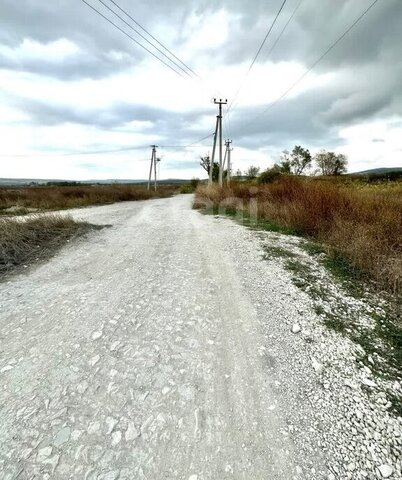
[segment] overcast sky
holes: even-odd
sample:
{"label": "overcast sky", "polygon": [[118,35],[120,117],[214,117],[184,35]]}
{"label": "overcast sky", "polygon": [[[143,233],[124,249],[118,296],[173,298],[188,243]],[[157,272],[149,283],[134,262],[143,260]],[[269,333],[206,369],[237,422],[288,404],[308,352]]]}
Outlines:
{"label": "overcast sky", "polygon": [[[224,136],[233,139],[233,168],[244,170],[253,164],[265,169],[279,159],[281,151],[300,144],[314,153],[321,148],[335,150],[348,155],[350,172],[379,167],[402,166],[402,0],[380,0],[351,32],[283,99],[267,110],[268,106],[282,95],[353,22],[371,4],[373,0],[288,0],[254,66],[246,78],[246,73],[265,35],[281,5],[283,0],[115,0],[118,4],[199,75],[199,80],[177,75],[103,19],[80,0],[0,0],[0,177],[91,179],[112,178],[146,178],[149,169],[150,144],[160,144],[160,178],[204,176],[198,157],[212,151],[210,137],[201,148],[181,148],[213,132],[217,110],[212,101],[213,96],[223,96],[231,101],[241,85],[241,89],[229,116],[225,117]],[[97,0],[87,0],[132,36],[145,43]],[[294,15],[280,39],[275,42],[292,15]],[[101,0],[115,9],[110,0]]]}

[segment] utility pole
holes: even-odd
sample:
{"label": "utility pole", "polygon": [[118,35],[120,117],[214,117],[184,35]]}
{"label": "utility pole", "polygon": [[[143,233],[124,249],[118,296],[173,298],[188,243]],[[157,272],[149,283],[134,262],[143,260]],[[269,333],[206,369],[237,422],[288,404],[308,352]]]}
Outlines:
{"label": "utility pole", "polygon": [[230,184],[231,170],[231,151],[233,150],[230,145],[232,144],[232,141],[230,140],[226,140],[225,143],[226,147],[225,156],[224,166],[225,168],[226,158],[227,158],[227,182],[228,186]]}
{"label": "utility pole", "polygon": [[227,100],[221,100],[223,99],[218,100],[214,97],[214,104],[219,105],[219,113],[217,117],[216,127],[214,137],[214,143],[211,161],[209,176],[209,183],[212,184],[212,175],[215,157],[216,147],[216,143],[219,134],[219,185],[222,186],[223,184],[223,156],[222,133],[222,105],[227,104]]}
{"label": "utility pole", "polygon": [[153,170],[154,172],[154,186],[155,192],[157,188],[157,184],[156,165],[157,161],[156,154],[156,149],[159,147],[156,145],[151,145],[152,150],[149,176],[148,185],[148,190],[150,190],[151,181],[152,175]]}
{"label": "utility pole", "polygon": [[212,185],[213,179],[213,172],[215,157],[216,148],[217,134],[219,126],[219,116],[217,116],[216,126],[214,134],[214,141],[213,145],[212,156],[210,160],[209,180],[209,185]]}

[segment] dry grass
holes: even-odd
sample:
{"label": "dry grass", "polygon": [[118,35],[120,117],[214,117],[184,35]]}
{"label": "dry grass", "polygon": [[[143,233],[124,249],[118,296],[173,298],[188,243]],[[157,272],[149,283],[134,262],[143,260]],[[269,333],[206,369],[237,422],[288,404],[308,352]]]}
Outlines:
{"label": "dry grass", "polygon": [[398,296],[402,294],[402,183],[395,183],[372,185],[361,183],[343,183],[338,180],[333,182],[326,180],[285,177],[272,184],[258,186],[242,183],[234,183],[231,188],[207,187],[198,187],[194,208],[228,208],[237,210],[260,219],[266,219],[282,227],[318,240],[327,246],[329,253],[339,255],[347,260],[358,269],[369,274],[379,285]]}
{"label": "dry grass", "polygon": [[52,214],[48,214],[21,219],[0,218],[0,273],[4,273],[23,265],[27,265],[35,261],[44,259],[52,255],[63,245],[76,235],[87,231],[92,227],[88,224],[75,222],[70,216]]}
{"label": "dry grass", "polygon": [[34,211],[53,210],[82,207],[92,205],[98,205],[124,201],[141,200],[171,196],[177,191],[177,187],[171,186],[164,186],[158,187],[157,193],[153,190],[148,191],[145,186],[129,185],[84,185],[78,186],[10,187],[0,187],[0,214],[7,215],[11,215],[22,214]]}

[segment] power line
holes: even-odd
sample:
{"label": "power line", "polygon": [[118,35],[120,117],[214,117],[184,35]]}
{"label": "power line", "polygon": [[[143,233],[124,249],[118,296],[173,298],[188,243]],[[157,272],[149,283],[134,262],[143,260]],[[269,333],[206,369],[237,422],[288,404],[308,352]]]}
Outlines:
{"label": "power line", "polygon": [[199,75],[191,68],[184,62],[179,58],[170,50],[162,43],[156,38],[146,29],[137,21],[125,10],[113,0],[108,0],[112,3],[123,13],[129,18],[140,28],[148,35],[159,45],[163,48],[179,62],[192,73],[197,77],[199,77]]}
{"label": "power line", "polygon": [[228,113],[229,113],[235,100],[236,100],[240,92],[244,86],[246,80],[254,65],[264,46],[273,28],[287,1],[288,0],[283,0],[282,4],[264,38],[262,42],[257,51],[257,52],[250,65],[243,80],[235,94],[228,108]]}
{"label": "power line", "polygon": [[118,18],[133,31],[162,55],[169,61],[172,63],[184,73],[189,76],[191,77],[187,70],[186,70],[180,65],[173,60],[168,56],[160,49],[156,46],[137,30],[121,16],[117,13],[111,8],[102,0],[98,0],[101,4],[111,12]]}
{"label": "power line", "polygon": [[277,45],[279,41],[285,32],[288,26],[293,19],[300,7],[304,0],[300,0],[299,2],[293,11],[291,15],[278,36],[274,43],[271,47],[266,56],[270,56],[270,55],[273,51]]}
{"label": "power line", "polygon": [[[163,55],[167,58],[191,78],[198,81],[202,83],[206,89],[214,94],[217,93],[213,91],[208,83],[196,72],[187,64],[178,57],[169,49],[136,20],[124,9],[114,0],[108,0],[115,6],[131,20],[159,45],[171,55],[175,59],[188,70],[184,70],[179,64],[175,62],[154,45],[154,44],[147,39],[136,30],[123,19],[120,16],[118,17],[145,40],[149,43]],[[116,15],[118,14],[106,6],[102,0],[98,0],[103,4],[111,11]]]}
{"label": "power line", "polygon": [[[266,56],[267,57],[269,57],[272,53],[276,47],[286,30],[289,25],[295,16],[300,7],[304,0],[300,0],[298,4],[296,6],[291,15],[284,26],[273,44],[269,50]],[[232,108],[230,114],[234,111],[238,104],[238,102],[235,103],[233,102]],[[230,124],[230,117],[228,117],[228,121]],[[226,112],[229,113],[229,111]],[[229,136],[232,137],[232,135]]]}
{"label": "power line", "polygon": [[194,142],[187,145],[161,145],[161,148],[202,148],[206,146],[204,145],[197,145],[200,143],[205,140],[214,136],[215,134],[215,132],[214,132]]}
{"label": "power line", "polygon": [[91,151],[67,152],[58,152],[50,153],[48,152],[44,153],[40,152],[36,153],[18,154],[0,154],[0,157],[8,158],[24,158],[42,156],[40,157],[47,156],[45,157],[61,156],[66,157],[70,156],[93,155],[113,153],[121,153],[128,152],[132,150],[137,150],[145,149],[149,148],[149,144],[145,146],[131,146],[114,149],[101,150]]}
{"label": "power line", "polygon": [[123,18],[101,0],[97,0],[115,15],[131,29],[172,63],[176,68],[167,63],[161,58],[138,41],[97,9],[85,0],[82,0],[83,2],[121,32],[154,57],[160,61],[166,66],[182,77],[183,77],[183,74],[175,68],[180,69],[183,73],[189,77],[202,83],[211,91],[209,86],[205,80],[186,64],[182,61],[158,40],[143,27],[130,15],[114,1],[110,0],[110,1],[142,29],[153,39],[190,71],[195,76],[192,76],[189,72],[185,70],[176,62],[168,56],[157,47],[139,32]]}
{"label": "power line", "polygon": [[183,75],[178,71],[171,66],[146,47],[139,42],[133,37],[116,24],[111,20],[90,4],[85,0],[80,0],[84,3],[98,14],[108,22],[133,41],[150,54],[161,62],[170,69],[180,76],[183,77]]}
{"label": "power line", "polygon": [[[93,155],[105,154],[114,153],[122,153],[129,152],[133,150],[137,150],[148,149],[150,145],[139,145],[135,146],[129,146],[112,149],[90,151],[68,152],[64,152],[44,153],[40,152],[36,153],[18,154],[0,154],[0,158],[24,158],[42,156],[50,157],[57,156],[62,156],[66,157],[70,156]],[[163,146],[163,148],[194,148],[205,147],[205,145],[198,145],[198,144],[214,135],[214,133],[212,133],[196,141],[186,145],[167,146]]]}
{"label": "power line", "polygon": [[347,29],[340,37],[327,48],[324,52],[296,81],[275,100],[272,102],[263,110],[247,123],[245,124],[244,128],[255,122],[259,118],[272,108],[287,96],[308,74],[331,52],[346,36],[365,16],[378,2],[380,0],[374,0],[363,12]]}

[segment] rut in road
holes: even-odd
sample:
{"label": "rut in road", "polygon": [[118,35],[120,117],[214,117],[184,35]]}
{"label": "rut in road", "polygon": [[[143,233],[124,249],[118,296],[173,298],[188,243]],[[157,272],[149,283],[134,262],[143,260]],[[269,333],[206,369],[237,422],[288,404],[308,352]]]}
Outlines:
{"label": "rut in road", "polygon": [[[281,312],[298,316],[291,304],[297,294],[292,286],[287,293],[274,271],[270,273],[270,290],[260,293],[275,298],[273,310],[257,309],[253,295],[262,285],[250,283],[241,273],[253,268],[240,257],[243,250],[255,256],[255,234],[227,221],[216,223],[215,219],[191,210],[191,196],[178,196],[170,199],[126,203],[74,211],[74,216],[93,223],[113,225],[75,242],[47,263],[10,279],[1,285],[0,420],[0,472],[3,479],[135,479],[263,479],[324,478],[323,461],[313,435],[306,442],[302,424],[297,425],[300,437],[290,435],[289,412],[297,410],[306,422],[314,420],[314,411],[308,399],[290,377],[292,347],[290,335],[281,339]],[[307,374],[303,384],[310,389],[313,381]],[[307,360],[298,360],[301,369]]]}

